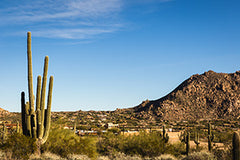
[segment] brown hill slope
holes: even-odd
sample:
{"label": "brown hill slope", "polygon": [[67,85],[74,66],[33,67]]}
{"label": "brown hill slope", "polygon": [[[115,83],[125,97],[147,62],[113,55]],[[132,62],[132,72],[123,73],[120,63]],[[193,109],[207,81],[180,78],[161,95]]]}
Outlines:
{"label": "brown hill slope", "polygon": [[133,108],[132,108],[138,117],[149,119],[150,118],[157,117],[166,120],[189,120],[200,119],[229,118],[231,119],[240,118],[240,78],[240,71],[235,72],[230,74],[224,73],[216,73],[212,71],[208,71],[201,75],[194,75],[192,76],[177,87],[176,89],[166,96],[157,100],[151,101],[145,101],[141,104]]}
{"label": "brown hill slope", "polygon": [[3,117],[10,114],[10,112],[1,108],[0,109],[0,117]]}

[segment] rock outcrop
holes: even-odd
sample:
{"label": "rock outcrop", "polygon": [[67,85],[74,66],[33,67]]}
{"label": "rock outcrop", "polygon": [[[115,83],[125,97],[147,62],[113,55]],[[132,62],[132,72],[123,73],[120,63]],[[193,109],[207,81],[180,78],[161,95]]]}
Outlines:
{"label": "rock outcrop", "polygon": [[197,74],[192,76],[181,84],[173,91],[166,96],[157,100],[151,101],[148,100],[133,108],[132,108],[138,117],[145,118],[156,117],[161,119],[174,121],[177,120],[183,120],[206,119],[228,119],[236,119],[240,118],[240,71],[235,72],[230,74],[224,73],[217,73],[212,71],[208,71],[203,74],[199,75]]}

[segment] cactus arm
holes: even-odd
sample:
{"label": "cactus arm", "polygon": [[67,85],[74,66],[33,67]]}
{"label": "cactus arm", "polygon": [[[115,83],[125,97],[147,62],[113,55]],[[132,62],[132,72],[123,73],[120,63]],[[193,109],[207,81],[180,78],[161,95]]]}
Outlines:
{"label": "cactus arm", "polygon": [[211,137],[211,141],[215,140],[214,139],[214,134],[212,133]]}
{"label": "cactus arm", "polygon": [[27,49],[28,65],[28,81],[29,97],[30,114],[32,114],[34,111],[34,102],[33,87],[33,80],[32,65],[32,58],[31,43],[31,32],[28,32],[27,35]]}
{"label": "cactus arm", "polygon": [[42,123],[41,121],[42,127],[40,129],[39,134],[39,138],[42,138],[43,137],[44,125],[43,127],[44,122],[45,106],[45,100],[46,90],[47,80],[48,64],[49,58],[50,57],[46,56],[44,62],[44,68],[43,79],[42,83],[41,98],[40,106],[41,114],[42,119],[41,117],[41,119]]}
{"label": "cactus arm", "polygon": [[44,124],[45,126],[44,135],[41,143],[44,144],[46,141],[48,137],[50,129],[51,117],[51,109],[52,97],[53,81],[53,76],[51,76],[50,79],[49,86],[48,97],[47,106],[45,118],[45,124]]}
{"label": "cactus arm", "polygon": [[29,103],[30,113],[28,113],[32,116],[30,116],[31,120],[30,119],[31,123],[31,134],[34,139],[36,135],[36,117],[34,111],[34,102],[33,85],[33,81],[32,64],[32,59],[31,42],[31,32],[28,32],[27,35],[27,49],[28,65],[28,81],[29,97]]}
{"label": "cactus arm", "polygon": [[36,119],[36,114],[34,111],[31,115],[31,128],[32,138],[37,138],[37,132]]}
{"label": "cactus arm", "polygon": [[37,78],[37,86],[36,101],[36,112],[39,108],[40,109],[41,95],[41,77],[40,74]]}
{"label": "cactus arm", "polygon": [[36,101],[36,117],[37,115],[36,119],[37,123],[36,121],[37,125],[36,123],[37,127],[37,132],[36,130],[37,134],[36,132],[37,135],[35,136],[39,137],[42,126],[40,125],[42,124],[41,121],[41,113],[40,108],[41,92],[41,77],[40,74],[37,78],[37,86]]}
{"label": "cactus arm", "polygon": [[25,106],[26,120],[26,127],[27,131],[26,135],[29,136],[31,136],[31,117],[29,113],[29,102],[26,102]]}
{"label": "cactus arm", "polygon": [[22,125],[22,131],[24,135],[27,135],[26,120],[26,116],[25,101],[25,93],[23,92],[21,92],[21,111]]}
{"label": "cactus arm", "polygon": [[169,141],[169,137],[167,132],[164,140],[165,140],[165,144],[166,143]]}

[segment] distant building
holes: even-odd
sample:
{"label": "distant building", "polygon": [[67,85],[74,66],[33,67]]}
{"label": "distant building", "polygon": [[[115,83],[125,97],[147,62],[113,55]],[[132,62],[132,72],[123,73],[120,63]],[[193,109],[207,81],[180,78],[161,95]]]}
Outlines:
{"label": "distant building", "polygon": [[106,126],[108,129],[119,127],[119,124],[107,123]]}

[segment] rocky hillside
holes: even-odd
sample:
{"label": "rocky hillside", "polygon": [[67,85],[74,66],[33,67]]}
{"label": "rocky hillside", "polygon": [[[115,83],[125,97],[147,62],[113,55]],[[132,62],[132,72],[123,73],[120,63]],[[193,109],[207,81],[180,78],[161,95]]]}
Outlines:
{"label": "rocky hillside", "polygon": [[203,74],[199,75],[197,74],[192,76],[177,87],[176,89],[166,96],[157,100],[151,101],[145,101],[136,107],[132,108],[137,116],[140,118],[148,119],[151,118],[158,118],[166,120],[192,120],[197,119],[232,118],[230,119],[240,118],[240,71],[235,72],[230,74],[224,73],[217,73],[212,71],[208,71]]}
{"label": "rocky hillside", "polygon": [[5,116],[10,114],[10,112],[1,108],[0,109],[0,117],[5,117]]}

